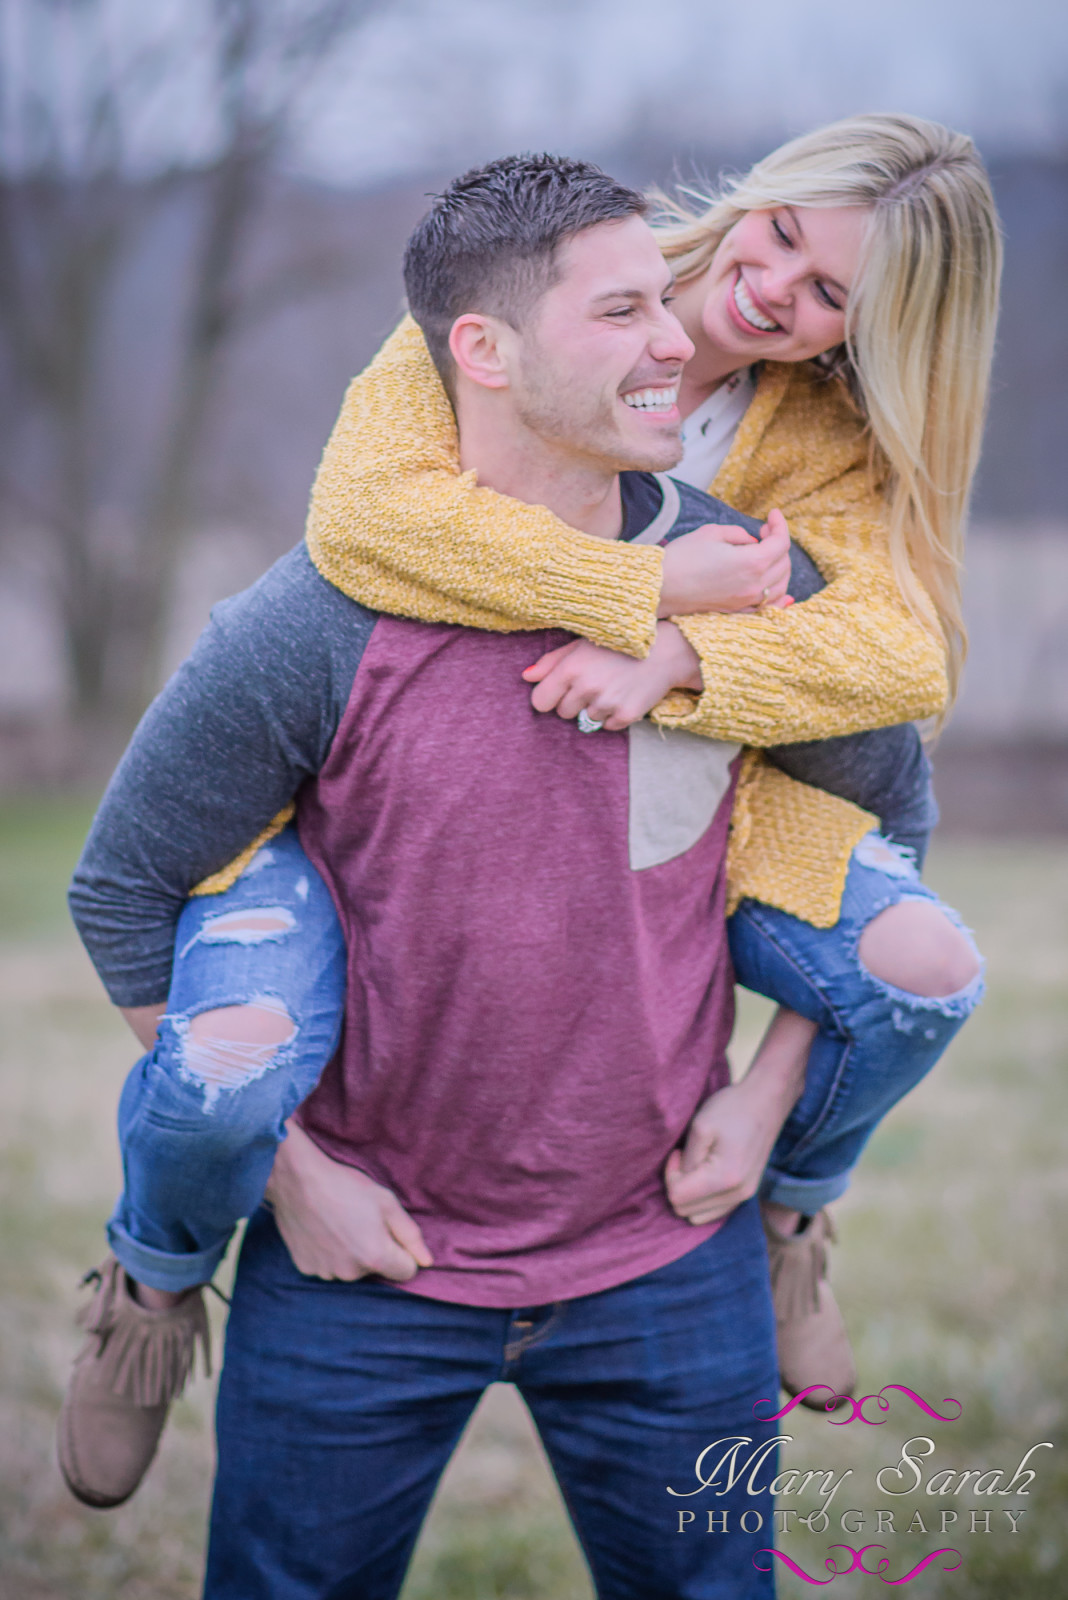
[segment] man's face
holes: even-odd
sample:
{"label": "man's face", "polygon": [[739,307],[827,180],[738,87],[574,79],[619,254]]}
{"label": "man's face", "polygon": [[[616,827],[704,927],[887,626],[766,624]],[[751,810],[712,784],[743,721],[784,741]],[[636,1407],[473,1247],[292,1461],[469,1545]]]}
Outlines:
{"label": "man's face", "polygon": [[682,455],[681,422],[677,401],[679,375],[694,348],[670,308],[672,275],[647,224],[638,216],[591,226],[564,242],[557,253],[558,280],[541,298],[522,327],[518,342],[518,362],[510,383],[519,418],[533,433],[613,472],[630,469],[661,471],[676,465]]}

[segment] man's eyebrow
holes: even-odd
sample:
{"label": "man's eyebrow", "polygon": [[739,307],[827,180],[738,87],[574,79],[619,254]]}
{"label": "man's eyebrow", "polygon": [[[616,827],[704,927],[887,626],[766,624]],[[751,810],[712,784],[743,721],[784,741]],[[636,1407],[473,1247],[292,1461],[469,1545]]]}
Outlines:
{"label": "man's eyebrow", "polygon": [[[787,204],[782,207],[787,212],[796,229],[803,245],[805,241],[804,230],[796,208]],[[824,281],[830,286],[840,291],[844,298],[848,299],[850,292],[849,288],[838,281],[827,277]]]}
{"label": "man's eyebrow", "polygon": [[[603,292],[593,297],[593,303],[614,299],[641,299],[646,297],[648,290],[633,288],[619,288]],[[674,287],[676,280],[673,272],[670,277],[659,291],[660,296],[664,294]]]}

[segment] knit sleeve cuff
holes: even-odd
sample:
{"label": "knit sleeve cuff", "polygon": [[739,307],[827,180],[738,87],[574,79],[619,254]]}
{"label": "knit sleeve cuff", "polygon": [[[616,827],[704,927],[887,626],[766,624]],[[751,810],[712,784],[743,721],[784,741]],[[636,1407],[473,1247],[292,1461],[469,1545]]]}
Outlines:
{"label": "knit sleeve cuff", "polygon": [[699,615],[672,618],[700,658],[703,690],[685,717],[657,712],[658,721],[706,736],[759,747],[827,738],[923,718],[940,711],[945,695],[945,670],[941,648],[918,624],[910,626],[890,607],[870,607],[868,612],[826,604],[820,595],[789,610],[753,616]]}
{"label": "knit sleeve cuff", "polygon": [[[706,615],[672,617],[700,659],[703,688],[697,696],[676,694],[663,701],[655,714],[657,722],[707,737],[725,739],[759,747],[784,741],[786,727],[799,719],[796,688],[791,692],[789,673],[775,673],[779,664],[771,650],[763,667],[757,651],[748,657],[744,682],[739,683],[737,653],[733,659],[716,625],[722,619]],[[820,737],[819,732],[796,737]]]}
{"label": "knit sleeve cuff", "polygon": [[536,578],[538,612],[553,616],[556,624],[598,644],[640,659],[647,655],[655,638],[662,573],[662,552],[656,547],[635,546],[578,536],[568,541],[557,539],[541,561]]}

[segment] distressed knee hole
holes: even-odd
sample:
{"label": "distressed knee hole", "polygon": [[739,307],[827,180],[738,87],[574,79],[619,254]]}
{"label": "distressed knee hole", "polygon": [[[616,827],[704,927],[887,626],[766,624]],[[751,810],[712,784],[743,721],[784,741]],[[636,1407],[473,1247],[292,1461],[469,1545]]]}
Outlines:
{"label": "distressed knee hole", "polygon": [[863,930],[857,949],[861,964],[873,977],[904,992],[931,999],[945,998],[966,989],[980,973],[980,961],[970,938],[950,921],[939,907],[926,899],[903,900],[879,913]]}
{"label": "distressed knee hole", "polygon": [[295,1037],[298,1028],[283,1006],[262,1000],[252,1004],[228,1006],[199,1013],[181,1027],[181,1059],[182,1073],[205,1087],[205,1110],[209,1111],[223,1090],[233,1091],[258,1078],[271,1068],[280,1049]]}
{"label": "distressed knee hole", "polygon": [[295,928],[296,922],[292,913],[285,906],[267,906],[226,912],[206,919],[197,937],[204,943],[235,943],[249,945],[284,937]]}

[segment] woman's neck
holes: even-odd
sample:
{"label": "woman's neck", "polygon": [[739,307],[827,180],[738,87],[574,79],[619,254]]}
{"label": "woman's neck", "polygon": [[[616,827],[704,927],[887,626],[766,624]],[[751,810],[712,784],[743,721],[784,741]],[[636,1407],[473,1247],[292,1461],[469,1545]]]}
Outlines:
{"label": "woman's neck", "polygon": [[686,418],[726,381],[738,367],[737,354],[723,352],[710,341],[702,323],[702,312],[706,290],[705,273],[677,287],[672,308],[695,347],[695,354],[685,366],[680,382],[678,404],[682,417]]}

